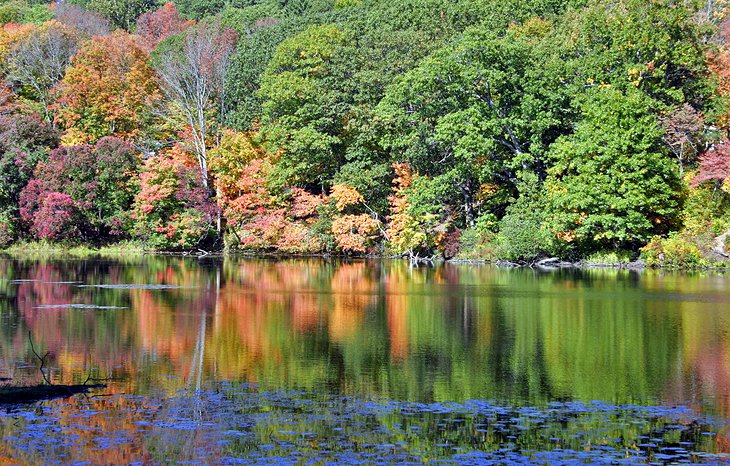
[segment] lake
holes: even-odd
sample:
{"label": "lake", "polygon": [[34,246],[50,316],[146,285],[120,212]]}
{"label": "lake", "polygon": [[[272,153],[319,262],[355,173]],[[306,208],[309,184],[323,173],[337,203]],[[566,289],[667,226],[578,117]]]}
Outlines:
{"label": "lake", "polygon": [[448,463],[571,463],[722,462],[730,460],[730,276],[715,273],[699,274],[598,269],[541,271],[468,264],[411,267],[404,261],[275,260],[141,256],[115,259],[0,258],[0,376],[16,384],[35,384],[43,381],[28,336],[40,355],[50,352],[46,363],[52,383],[69,384],[102,379],[107,387],[82,395],[24,405],[6,405],[0,412],[0,457],[11,463],[159,463],[182,462],[223,464],[328,462],[353,463],[442,461]]}

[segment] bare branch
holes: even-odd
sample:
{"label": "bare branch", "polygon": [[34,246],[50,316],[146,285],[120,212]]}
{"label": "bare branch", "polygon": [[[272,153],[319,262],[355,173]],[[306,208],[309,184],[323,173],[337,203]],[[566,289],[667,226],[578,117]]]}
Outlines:
{"label": "bare branch", "polygon": [[37,353],[35,349],[33,344],[31,332],[29,331],[28,336],[29,334],[29,340],[31,347],[31,349],[34,354],[41,362],[39,370],[42,374],[43,378],[48,385],[53,385],[49,378],[43,370],[45,363],[45,358],[51,353],[48,352],[42,357]]}

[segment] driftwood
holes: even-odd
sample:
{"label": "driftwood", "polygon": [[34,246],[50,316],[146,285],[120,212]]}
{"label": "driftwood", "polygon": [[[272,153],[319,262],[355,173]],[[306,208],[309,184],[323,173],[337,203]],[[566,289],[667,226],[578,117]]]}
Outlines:
{"label": "driftwood", "polygon": [[106,384],[89,384],[67,385],[48,385],[43,384],[31,386],[4,386],[0,387],[0,404],[20,404],[31,403],[58,398],[66,398],[76,394],[85,393],[93,389],[105,388]]}
{"label": "driftwood", "polygon": [[63,385],[54,385],[50,379],[49,375],[43,371],[49,352],[42,356],[36,351],[30,331],[28,336],[32,352],[39,359],[40,363],[39,369],[45,383],[31,386],[26,386],[0,385],[0,405],[30,403],[57,398],[66,398],[76,394],[85,393],[93,389],[106,388],[106,384],[87,384],[91,380],[105,380],[103,379],[92,379],[90,375],[83,384]]}

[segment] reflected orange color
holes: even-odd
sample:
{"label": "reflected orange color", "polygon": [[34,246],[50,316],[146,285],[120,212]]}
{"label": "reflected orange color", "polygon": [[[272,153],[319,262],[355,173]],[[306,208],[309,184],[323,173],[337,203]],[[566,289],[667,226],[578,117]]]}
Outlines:
{"label": "reflected orange color", "polygon": [[333,309],[329,316],[329,337],[336,342],[344,342],[358,332],[364,320],[368,307],[376,301],[376,285],[368,274],[368,270],[364,262],[349,264],[343,264],[336,271],[331,281],[331,288],[334,302]]}
{"label": "reflected orange color", "polygon": [[316,294],[310,294],[296,295],[292,296],[291,310],[294,328],[300,333],[314,330],[318,327],[319,323],[321,303]]}
{"label": "reflected orange color", "polygon": [[390,354],[391,358],[398,360],[406,359],[409,354],[409,331],[408,327],[409,309],[409,300],[406,290],[409,279],[406,275],[407,268],[399,267],[394,267],[386,276],[385,282],[387,323],[390,345]]}
{"label": "reflected orange color", "polygon": [[[27,334],[32,333],[40,351],[49,350],[54,383],[81,383],[93,367],[97,376],[124,376],[126,381],[110,386],[113,393],[174,393],[203,381],[231,380],[310,389],[326,384],[346,392],[361,392],[429,399],[482,395],[487,388],[496,393],[520,377],[544,376],[553,390],[570,385],[585,363],[578,357],[584,348],[617,361],[613,375],[628,373],[629,361],[646,358],[632,376],[639,377],[656,361],[669,361],[658,378],[638,381],[635,393],[655,395],[657,384],[679,375],[659,398],[683,404],[695,399],[698,412],[710,405],[730,418],[730,319],[721,305],[713,308],[700,300],[709,294],[698,288],[685,302],[674,297],[658,299],[650,280],[640,302],[637,351],[630,355],[614,351],[617,339],[631,337],[617,331],[615,339],[582,341],[583,335],[597,335],[631,327],[628,323],[610,326],[611,316],[623,319],[635,315],[607,305],[621,290],[609,281],[554,279],[557,285],[518,271],[508,272],[492,269],[426,268],[410,269],[405,262],[374,264],[297,260],[273,262],[227,259],[222,262],[175,258],[147,259],[141,268],[101,262],[100,269],[86,275],[87,264],[21,264],[16,271],[3,269],[8,276],[38,280],[7,285],[3,310],[14,322],[4,328],[2,354],[9,366],[22,362],[29,381],[40,382],[37,363],[29,348]],[[134,413],[133,399],[89,400],[100,415],[89,420],[85,427],[124,432],[134,446],[94,447],[95,432],[84,431],[77,417],[82,405],[64,404],[63,431],[83,437],[85,446],[68,459],[95,462],[100,452],[108,463],[159,462]],[[144,283],[189,286],[195,288],[162,290],[107,290],[46,283],[75,279],[89,283]],[[119,311],[36,309],[40,305],[92,302],[125,306]],[[210,449],[212,459],[217,453],[214,445],[205,445],[206,437],[184,437],[185,449]],[[428,384],[431,374],[421,374],[423,364],[437,365],[440,393]],[[0,456],[11,455],[21,464],[25,454],[0,441]],[[728,436],[724,432],[715,439],[719,451],[728,451]],[[597,384],[588,380],[578,393],[593,393]],[[540,401],[542,387],[530,388]],[[665,281],[657,290],[673,289]],[[511,283],[509,277],[523,277],[521,282]],[[660,331],[667,338],[652,340]]]}

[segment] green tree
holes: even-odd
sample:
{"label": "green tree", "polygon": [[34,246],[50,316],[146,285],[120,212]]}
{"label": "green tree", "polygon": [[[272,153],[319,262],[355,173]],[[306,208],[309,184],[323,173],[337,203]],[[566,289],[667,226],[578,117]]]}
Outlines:
{"label": "green tree", "polygon": [[294,184],[324,186],[342,163],[341,139],[348,96],[346,89],[334,84],[342,82],[340,70],[333,67],[334,57],[338,47],[350,41],[348,35],[335,25],[310,26],[299,34],[281,43],[263,75],[260,95],[263,99],[263,128],[271,142],[284,152],[274,174],[279,184]]}
{"label": "green tree", "polygon": [[395,157],[410,162],[419,173],[430,176],[444,185],[442,202],[448,203],[459,199],[468,225],[477,217],[477,194],[484,183],[493,183],[514,189],[520,172],[534,173],[541,179],[545,177],[547,147],[559,135],[568,131],[571,118],[568,89],[560,80],[564,71],[559,60],[551,60],[542,45],[542,38],[551,33],[551,23],[537,19],[521,27],[512,28],[503,38],[482,28],[469,29],[455,44],[440,49],[388,90],[379,108],[379,117],[387,129],[382,141]]}
{"label": "green tree", "polygon": [[662,234],[678,227],[683,199],[683,188],[677,172],[662,143],[663,132],[653,114],[654,102],[636,89],[625,92],[609,87],[595,89],[581,98],[583,117],[573,134],[560,138],[551,148],[551,156],[554,163],[546,184],[554,218],[554,230],[560,239],[573,244],[580,250],[592,250],[604,248],[638,248],[656,234]]}

